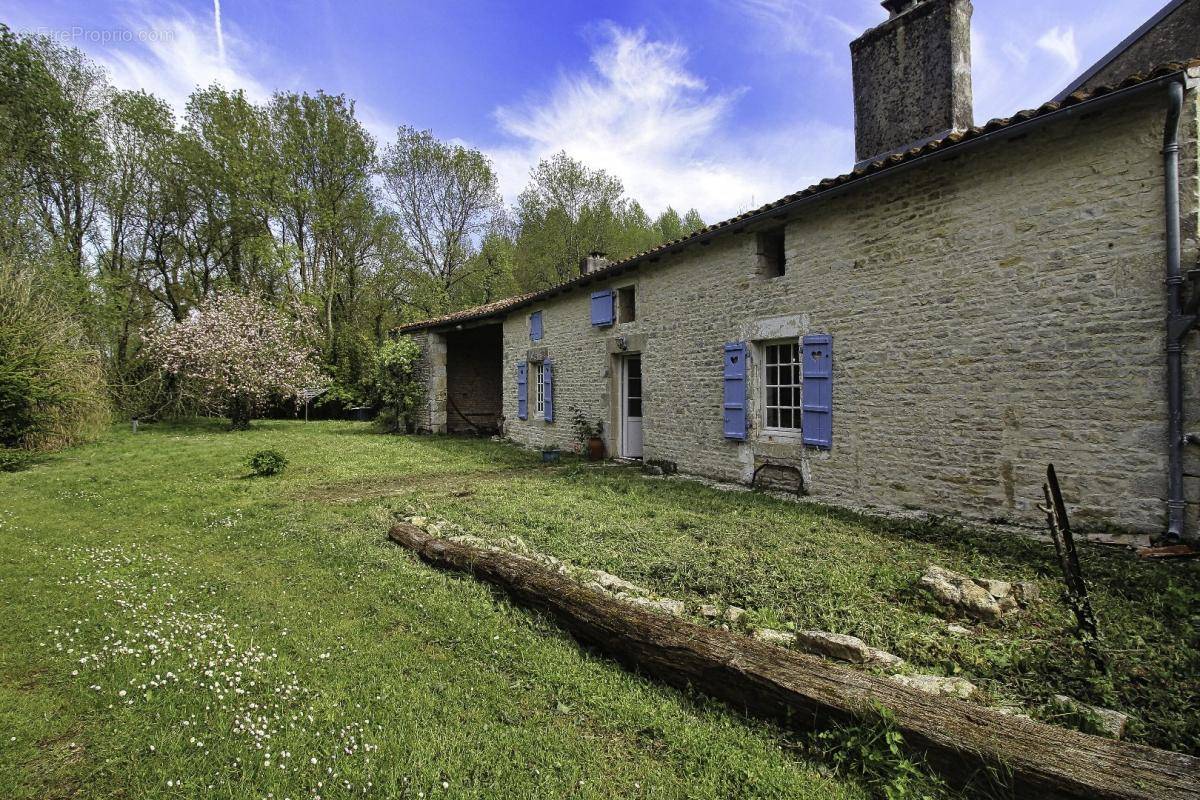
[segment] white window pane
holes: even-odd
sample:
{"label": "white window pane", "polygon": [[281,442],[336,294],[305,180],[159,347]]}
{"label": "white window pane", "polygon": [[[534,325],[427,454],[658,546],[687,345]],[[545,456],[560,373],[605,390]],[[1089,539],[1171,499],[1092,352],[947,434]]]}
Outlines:
{"label": "white window pane", "polygon": [[801,425],[800,397],[801,375],[801,348],[797,341],[766,344],[762,348],[764,368],[762,374],[763,389],[761,396],[763,403],[765,428],[778,430],[798,430]]}
{"label": "white window pane", "polygon": [[537,362],[534,370],[535,390],[535,413],[544,415],[545,403],[544,363]]}

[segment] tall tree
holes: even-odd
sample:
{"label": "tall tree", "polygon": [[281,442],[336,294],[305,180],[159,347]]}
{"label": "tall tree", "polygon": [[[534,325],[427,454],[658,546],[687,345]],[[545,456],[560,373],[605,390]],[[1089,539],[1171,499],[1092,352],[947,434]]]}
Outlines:
{"label": "tall tree", "polygon": [[619,179],[601,170],[594,170],[560,151],[550,158],[542,161],[531,171],[530,183],[518,198],[516,210],[520,231],[517,241],[517,258],[520,280],[526,288],[542,288],[567,279],[577,274],[582,259],[591,251],[613,252],[618,249],[619,219],[625,210],[624,188]]}
{"label": "tall tree", "polygon": [[185,169],[191,204],[198,210],[190,240],[192,257],[239,289],[273,293],[281,276],[274,266],[274,246],[270,235],[269,218],[277,176],[271,146],[266,112],[249,101],[242,90],[230,91],[216,85],[192,93],[187,104],[179,154]]}
{"label": "tall tree", "polygon": [[340,305],[347,313],[356,306],[357,293],[362,291],[367,264],[372,255],[378,234],[376,204],[371,184],[374,165],[374,141],[354,115],[354,105],[344,95],[276,94],[269,110],[279,182],[275,189],[281,228],[281,244],[294,248],[297,275],[301,290],[319,298],[323,309],[323,325],[329,340],[335,335],[335,306]]}
{"label": "tall tree", "polygon": [[[15,70],[15,78],[27,80],[3,91],[17,93],[13,108],[20,124],[31,126],[18,134],[16,147],[23,154],[19,166],[28,209],[61,260],[78,278],[86,275],[86,252],[96,221],[97,189],[108,167],[102,135],[102,118],[106,111],[110,89],[103,72],[76,49],[65,47],[47,37],[32,37],[8,53],[18,58],[9,68]],[[25,61],[30,55],[37,62],[33,67]],[[24,94],[31,89],[37,94]]]}
{"label": "tall tree", "polygon": [[696,209],[692,208],[684,215],[683,222],[683,235],[689,235],[705,228],[706,224]]}
{"label": "tall tree", "polygon": [[[153,264],[155,243],[165,224],[164,172],[171,158],[174,135],[174,116],[166,102],[140,91],[119,91],[112,94],[110,106],[104,118],[104,131],[109,168],[100,185],[98,194],[104,232],[99,259],[97,281],[102,303],[104,322],[109,331],[111,366],[118,375],[124,373],[131,357],[130,344],[138,328],[145,324],[153,312],[154,295],[146,290],[156,276]],[[177,319],[182,309],[174,309]]]}
{"label": "tall tree", "polygon": [[31,200],[33,166],[45,148],[45,98],[58,90],[56,82],[29,39],[15,35],[7,26],[0,24],[0,257],[15,266],[29,262],[34,254],[45,247],[44,230],[31,215],[34,206]]}
{"label": "tall tree", "polygon": [[[519,283],[525,289],[538,289],[569,279],[577,274],[581,262],[591,251],[603,252],[613,258],[625,258],[681,235],[686,225],[670,207],[653,223],[639,202],[626,197],[620,180],[602,170],[595,170],[560,151],[550,158],[542,161],[532,170],[529,184],[518,199],[516,213],[519,230],[516,240],[516,259]],[[693,210],[688,212],[688,226],[699,221],[699,215]]]}
{"label": "tall tree", "polygon": [[385,190],[394,210],[415,271],[414,286],[418,292],[412,301],[422,312],[431,313],[447,309],[455,305],[464,283],[470,276],[481,242],[502,211],[495,173],[489,160],[479,151],[435,139],[430,132],[401,126],[394,142],[384,152],[381,169]]}

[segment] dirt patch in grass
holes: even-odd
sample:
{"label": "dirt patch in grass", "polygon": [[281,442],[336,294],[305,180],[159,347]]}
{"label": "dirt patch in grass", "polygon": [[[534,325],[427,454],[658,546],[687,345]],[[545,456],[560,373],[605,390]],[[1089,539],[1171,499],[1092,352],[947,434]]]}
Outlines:
{"label": "dirt patch in grass", "polygon": [[376,476],[350,479],[316,485],[296,495],[299,500],[330,503],[352,503],[418,493],[424,496],[447,496],[461,499],[473,496],[480,483],[500,481],[523,476],[535,475],[545,470],[535,468],[512,468],[496,470],[471,470],[458,472],[431,474]]}
{"label": "dirt patch in grass", "polygon": [[48,674],[48,670],[40,668],[36,668],[5,680],[10,683],[18,690],[28,692],[37,690],[43,687],[45,682],[45,678]]}

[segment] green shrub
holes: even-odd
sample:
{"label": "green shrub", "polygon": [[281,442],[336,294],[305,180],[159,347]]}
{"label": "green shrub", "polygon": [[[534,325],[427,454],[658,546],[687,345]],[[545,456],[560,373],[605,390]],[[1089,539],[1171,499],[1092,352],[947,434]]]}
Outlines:
{"label": "green shrub", "polygon": [[5,309],[0,319],[0,447],[47,450],[65,447],[97,437],[110,423],[109,401],[99,352],[90,345],[81,325],[51,299],[51,293],[39,290],[31,278],[0,262],[0,308]]}
{"label": "green shrub", "polygon": [[274,475],[282,472],[288,463],[286,457],[278,451],[270,449],[265,449],[256,452],[250,456],[247,462],[249,467],[254,475],[262,477]]}
{"label": "green shrub", "polygon": [[403,417],[398,415],[393,406],[384,406],[379,411],[374,421],[375,426],[380,430],[386,433],[396,433],[404,430],[406,423]]}
{"label": "green shrub", "polygon": [[32,454],[26,451],[9,448],[0,448],[0,472],[14,472],[27,468],[32,462]]}
{"label": "green shrub", "polygon": [[373,398],[379,403],[381,410],[378,420],[385,430],[396,432],[414,429],[416,420],[416,412],[424,397],[423,387],[418,372],[418,366],[421,356],[420,346],[411,337],[406,336],[383,343],[376,353]]}

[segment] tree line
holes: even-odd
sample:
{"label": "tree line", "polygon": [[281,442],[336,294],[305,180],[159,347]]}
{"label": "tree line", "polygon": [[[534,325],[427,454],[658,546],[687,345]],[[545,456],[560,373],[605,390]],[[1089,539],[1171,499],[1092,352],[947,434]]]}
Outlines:
{"label": "tree line", "polygon": [[390,142],[377,142],[356,116],[353,99],[321,92],[279,92],[263,103],[252,102],[243,91],[215,85],[194,90],[179,118],[167,102],[144,91],[115,89],[103,69],[80,51],[44,37],[21,35],[0,24],[0,282],[13,297],[32,292],[72,330],[71,345],[93,353],[112,405],[123,413],[151,413],[169,398],[169,385],[146,351],[142,332],[185,319],[210,298],[225,293],[250,293],[282,309],[302,303],[318,321],[320,358],[336,404],[362,401],[376,352],[396,324],[542,288],[573,276],[586,253],[599,250],[619,259],[698,229],[704,224],[694,209],[681,215],[670,207],[653,219],[614,176],[559,153],[532,168],[527,186],[512,206],[504,204],[492,162],[479,150],[437,139],[429,132],[401,126]]}

